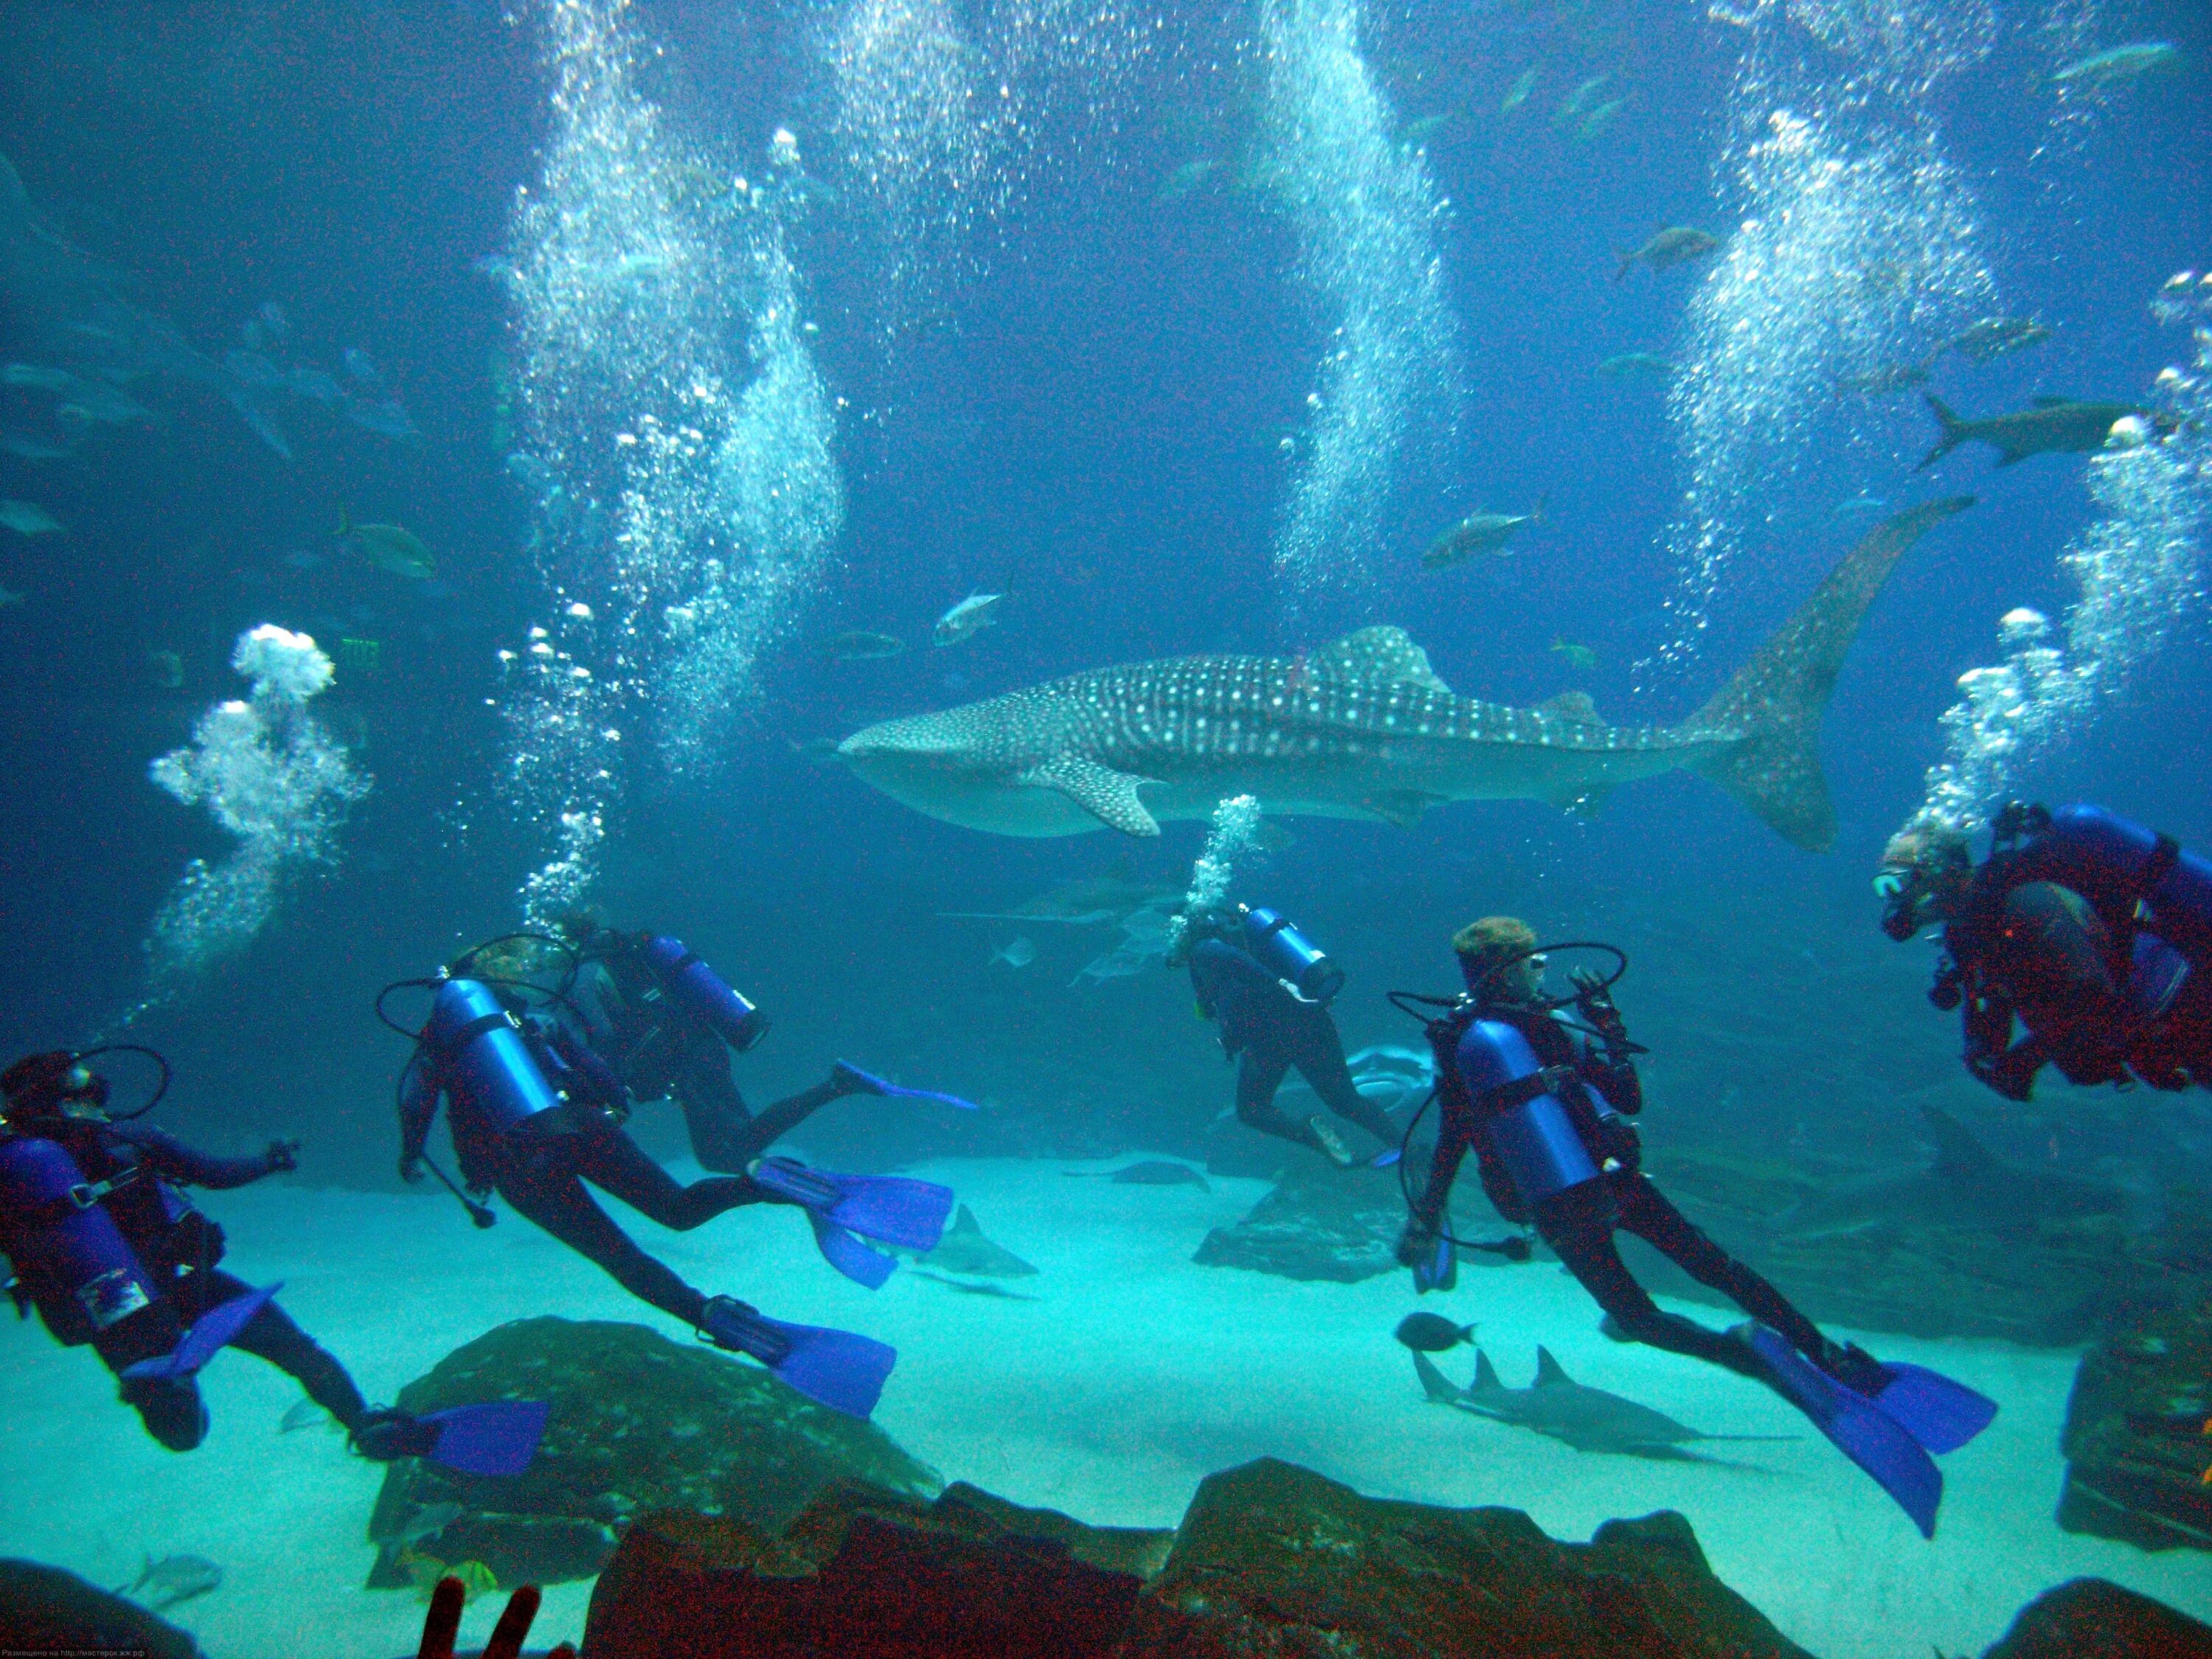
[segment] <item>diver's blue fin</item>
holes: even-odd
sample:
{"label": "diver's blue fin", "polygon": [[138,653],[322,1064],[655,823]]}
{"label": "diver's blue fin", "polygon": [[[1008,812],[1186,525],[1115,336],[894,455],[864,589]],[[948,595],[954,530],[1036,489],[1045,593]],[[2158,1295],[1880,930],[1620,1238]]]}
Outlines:
{"label": "diver's blue fin", "polygon": [[193,1376],[223,1347],[233,1342],[282,1287],[280,1283],[234,1297],[209,1310],[191,1326],[171,1352],[129,1365],[121,1375],[131,1379],[171,1379]]}
{"label": "diver's blue fin", "polygon": [[897,1085],[842,1060],[833,1064],[833,1072],[840,1079],[856,1083],[867,1092],[887,1097],[927,1100],[964,1110],[978,1110],[977,1103],[946,1093]]}
{"label": "diver's blue fin", "polygon": [[1925,1449],[1879,1406],[1842,1385],[1800,1356],[1780,1334],[1755,1323],[1748,1328],[1747,1340],[1778,1383],[1833,1444],[1872,1478],[1906,1511],[1925,1538],[1933,1539],[1943,1478]]}
{"label": "diver's blue fin", "polygon": [[1428,1254],[1415,1264],[1413,1270],[1417,1293],[1425,1294],[1432,1290],[1449,1291],[1456,1285],[1456,1248],[1451,1240],[1440,1234],[1433,1238]]}
{"label": "diver's blue fin", "polygon": [[871,1290],[879,1289],[896,1268],[894,1258],[870,1248],[852,1233],[833,1223],[819,1212],[809,1209],[808,1215],[821,1254],[840,1273]]}
{"label": "diver's blue fin", "polygon": [[799,1392],[830,1408],[865,1419],[871,1413],[897,1358],[895,1348],[856,1334],[771,1320],[732,1298],[717,1297],[707,1305],[702,1328],[715,1345],[758,1358]]}
{"label": "diver's blue fin", "polygon": [[548,1401],[496,1401],[424,1413],[421,1422],[437,1426],[436,1440],[428,1455],[429,1460],[461,1474],[477,1476],[510,1476],[523,1474],[533,1459],[551,1409]]}
{"label": "diver's blue fin", "polygon": [[761,1188],[804,1207],[842,1228],[880,1242],[925,1252],[939,1244],[955,1199],[951,1188],[904,1177],[847,1175],[808,1168],[782,1158],[766,1158],[753,1165],[750,1178]]}
{"label": "diver's blue fin", "polygon": [[1368,1167],[1377,1169],[1391,1168],[1401,1163],[1402,1149],[1392,1146],[1377,1154],[1369,1161]]}
{"label": "diver's blue fin", "polygon": [[1903,1427],[1930,1454],[1943,1454],[1965,1446],[1991,1424],[1999,1409],[1996,1402],[1971,1388],[1930,1370],[1909,1364],[1885,1364],[1891,1380],[1874,1401],[1884,1413]]}

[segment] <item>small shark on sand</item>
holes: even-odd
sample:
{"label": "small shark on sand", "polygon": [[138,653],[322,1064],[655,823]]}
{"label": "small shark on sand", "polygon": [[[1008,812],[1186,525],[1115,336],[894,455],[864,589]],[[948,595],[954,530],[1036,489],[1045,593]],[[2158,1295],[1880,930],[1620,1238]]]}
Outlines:
{"label": "small shark on sand", "polygon": [[1156,1186],[1193,1185],[1209,1191],[1211,1186],[1203,1174],[1187,1164],[1168,1160],[1146,1160],[1126,1165],[1111,1171],[1089,1171],[1066,1170],[1062,1173],[1073,1178],[1103,1178],[1115,1184]]}
{"label": "small shark on sand", "polygon": [[963,1203],[957,1206],[953,1221],[933,1249],[920,1254],[907,1252],[914,1261],[945,1273],[974,1279],[1009,1279],[1037,1275],[1039,1269],[985,1237],[970,1208]]}
{"label": "small shark on sand", "polygon": [[1707,703],[1677,726],[1609,726],[1584,693],[1567,692],[1527,710],[1461,697],[1435,673],[1425,652],[1400,628],[1371,626],[1294,658],[1191,656],[1097,669],[969,704],[869,726],[838,744],[837,757],[866,782],[919,811],[966,828],[1023,838],[1070,836],[1109,827],[1135,838],[1158,836],[1161,819],[1209,819],[1224,797],[1249,793],[1267,814],[1343,817],[1411,827],[1431,805],[1469,799],[1534,799],[1586,810],[1618,784],[1686,768],[1715,782],[1797,847],[1825,850],[1837,826],[1817,752],[1822,713],[1857,629],[1896,562],[1930,527],[1972,503],[1961,496],[1919,505],[1874,526],[1796,611]]}
{"label": "small shark on sand", "polygon": [[1572,1381],[1547,1350],[1538,1346],[1535,1382],[1525,1390],[1505,1388],[1481,1348],[1476,1351],[1477,1376],[1466,1390],[1455,1389],[1424,1352],[1413,1352],[1415,1368],[1427,1398],[1559,1439],[1577,1450],[1669,1460],[1701,1461],[1684,1445],[1701,1442],[1759,1442],[1794,1439],[1794,1436],[1708,1434],[1683,1425],[1651,1407]]}

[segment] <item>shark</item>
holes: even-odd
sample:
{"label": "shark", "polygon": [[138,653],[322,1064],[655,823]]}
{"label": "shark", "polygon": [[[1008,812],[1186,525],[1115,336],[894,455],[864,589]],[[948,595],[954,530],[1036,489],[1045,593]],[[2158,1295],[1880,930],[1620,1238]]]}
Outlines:
{"label": "shark", "polygon": [[1427,1398],[1557,1438],[1579,1451],[1607,1453],[1666,1460],[1703,1461],[1684,1448],[1691,1443],[1787,1440],[1796,1436],[1711,1435],[1683,1425],[1653,1408],[1572,1381],[1547,1349],[1538,1346],[1535,1382],[1525,1390],[1505,1387],[1484,1352],[1477,1349],[1475,1381],[1464,1391],[1455,1389],[1424,1352],[1413,1353],[1414,1364]]}
{"label": "shark", "polygon": [[1035,1276],[1040,1270],[1018,1255],[991,1241],[983,1234],[971,1210],[964,1202],[957,1206],[953,1221],[935,1248],[926,1253],[902,1251],[918,1262],[947,1273],[975,1279],[1004,1279]]}
{"label": "shark", "polygon": [[1894,564],[1932,526],[1972,504],[1966,495],[1918,505],[1878,523],[1722,689],[1680,725],[1625,728],[1607,724],[1586,694],[1570,690],[1528,709],[1461,697],[1435,673],[1426,654],[1401,628],[1370,626],[1295,658],[1202,654],[1101,668],[942,710],[872,724],[840,742],[835,756],[859,778],[909,807],[953,824],[1007,836],[1052,838],[1110,828],[1129,836],[1157,836],[1162,821],[1210,818],[1222,799],[1249,793],[1267,814],[1332,817],[1413,826],[1431,805],[1472,799],[1533,799],[1588,811],[1617,785],[1686,768],[1717,783],[1794,845],[1822,851],[1832,842],[1837,820],[1818,757],[1821,717],[1853,638]]}

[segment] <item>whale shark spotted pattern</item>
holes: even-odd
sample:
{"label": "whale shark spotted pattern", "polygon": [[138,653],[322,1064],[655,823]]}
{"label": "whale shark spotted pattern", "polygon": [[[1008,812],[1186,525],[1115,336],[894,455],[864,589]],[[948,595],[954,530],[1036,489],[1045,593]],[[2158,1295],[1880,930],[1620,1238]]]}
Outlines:
{"label": "whale shark spotted pattern", "polygon": [[1587,807],[1619,783],[1687,767],[1720,785],[1794,844],[1818,851],[1832,841],[1836,821],[1818,759],[1820,719],[1850,641],[1894,563],[1930,526],[1972,503],[1963,496],[1915,507],[1877,525],[1714,698],[1678,726],[1609,726],[1584,693],[1567,692],[1531,709],[1462,698],[1435,674],[1422,648],[1397,627],[1368,627],[1297,659],[1197,655],[1098,669],[936,713],[880,722],[848,738],[836,752],[863,780],[916,810],[964,827],[1022,837],[1071,835],[1110,827],[1133,836],[1156,836],[1160,820],[1206,818],[1224,796],[1251,793],[1270,813],[1414,823],[1430,805],[1474,799],[1532,799]]}

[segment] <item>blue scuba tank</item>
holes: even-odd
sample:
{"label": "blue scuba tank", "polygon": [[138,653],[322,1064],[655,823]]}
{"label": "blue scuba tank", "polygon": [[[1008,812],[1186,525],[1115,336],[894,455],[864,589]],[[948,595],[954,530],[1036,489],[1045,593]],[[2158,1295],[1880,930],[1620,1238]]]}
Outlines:
{"label": "blue scuba tank", "polygon": [[1327,1003],[1340,991],[1347,975],[1280,914],[1264,908],[1249,910],[1244,920],[1245,948],[1271,973],[1292,986],[1310,1002]]}
{"label": "blue scuba tank", "polygon": [[2094,805],[2082,804],[2066,806],[2052,814],[2051,825],[2033,840],[2027,861],[2032,878],[2053,880],[2092,896],[2118,884],[2140,902],[2147,927],[2178,951],[2191,967],[2202,970],[2212,963],[2212,861],[2179,848],[2154,831]]}
{"label": "blue scuba tank", "polygon": [[766,1033],[769,1023],[752,1003],[734,990],[678,939],[658,934],[646,936],[641,949],[666,999],[685,1012],[714,1030],[732,1048],[743,1053],[756,1045]]}
{"label": "blue scuba tank", "polygon": [[[1486,1118],[1484,1126],[1524,1203],[1532,1209],[1554,1194],[1596,1178],[1601,1172],[1563,1103],[1548,1091]],[[1455,1054],[1456,1066],[1467,1091],[1477,1101],[1500,1086],[1536,1075],[1543,1069],[1526,1037],[1510,1023],[1479,1019],[1462,1036]]]}
{"label": "blue scuba tank", "polygon": [[143,1263],[66,1148],[41,1136],[0,1133],[0,1246],[51,1333],[63,1344],[74,1346],[95,1340],[143,1310],[164,1306],[160,1285]]}
{"label": "blue scuba tank", "polygon": [[570,1127],[567,1117],[546,1118],[568,1104],[567,1097],[548,1080],[518,1023],[486,985],[474,980],[453,979],[439,988],[422,1041],[431,1057],[436,1079],[449,1095],[457,1116],[465,1115],[493,1133],[507,1133],[527,1124],[538,1130]]}

